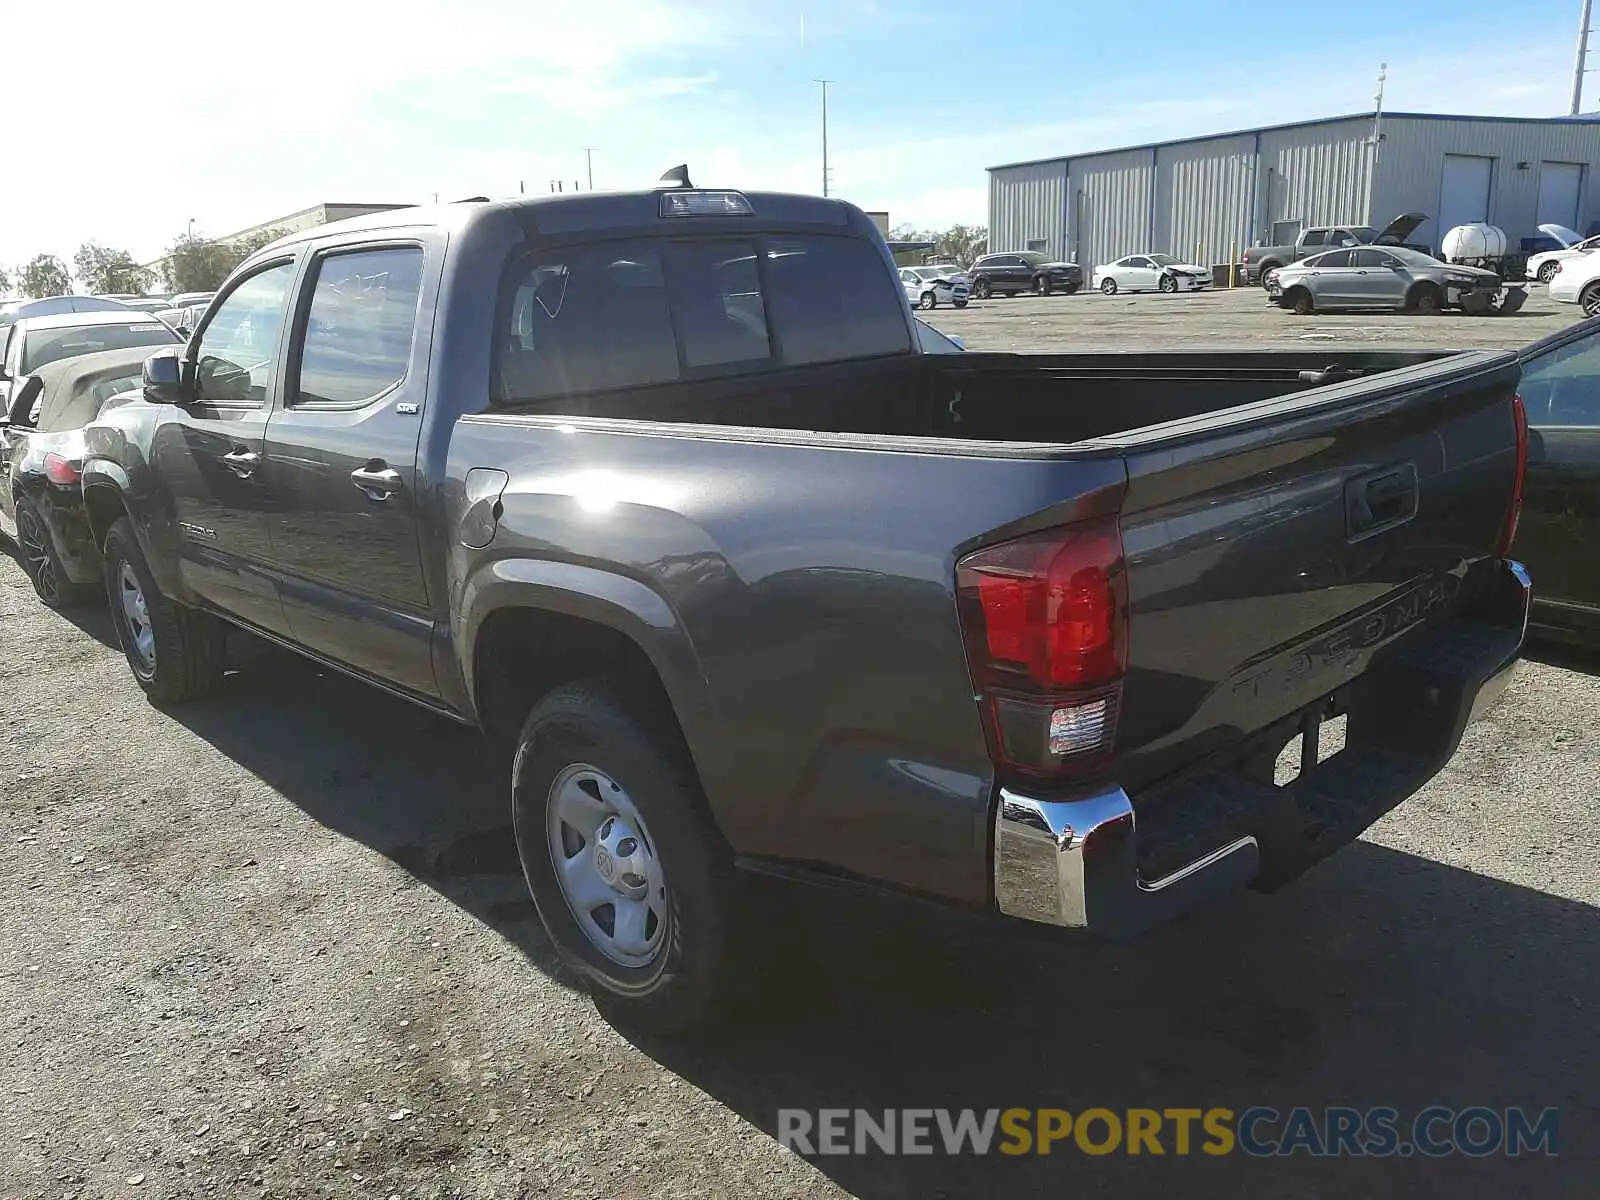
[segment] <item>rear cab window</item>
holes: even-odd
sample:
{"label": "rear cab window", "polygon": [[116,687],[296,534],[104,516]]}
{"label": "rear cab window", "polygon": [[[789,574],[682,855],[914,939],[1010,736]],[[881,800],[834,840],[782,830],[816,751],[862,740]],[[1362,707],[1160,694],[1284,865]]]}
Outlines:
{"label": "rear cab window", "polygon": [[904,313],[903,290],[873,243],[853,236],[806,234],[617,240],[538,250],[511,262],[503,285],[495,348],[496,402],[509,404],[603,391],[911,353],[913,335]]}

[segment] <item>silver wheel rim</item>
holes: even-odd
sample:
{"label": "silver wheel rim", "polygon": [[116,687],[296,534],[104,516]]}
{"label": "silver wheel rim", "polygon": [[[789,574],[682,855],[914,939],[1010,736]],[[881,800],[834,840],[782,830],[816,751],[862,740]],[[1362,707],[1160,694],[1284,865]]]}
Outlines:
{"label": "silver wheel rim", "polygon": [[148,613],[146,601],[136,575],[130,564],[123,562],[120,568],[118,579],[119,597],[124,620],[134,651],[147,669],[153,670],[155,665],[155,640]]}
{"label": "silver wheel rim", "polygon": [[45,542],[46,534],[34,516],[27,508],[19,504],[17,512],[17,541],[23,557],[25,569],[41,595],[48,598],[56,598],[58,587],[54,565]]}
{"label": "silver wheel rim", "polygon": [[1600,291],[1590,290],[1584,294],[1579,305],[1586,316],[1594,316],[1600,313]]}
{"label": "silver wheel rim", "polygon": [[664,876],[656,845],[635,805],[624,789],[600,769],[581,763],[564,768],[551,783],[546,802],[548,845],[556,880],[579,929],[599,953],[623,967],[640,968],[650,965],[666,943],[670,920]]}

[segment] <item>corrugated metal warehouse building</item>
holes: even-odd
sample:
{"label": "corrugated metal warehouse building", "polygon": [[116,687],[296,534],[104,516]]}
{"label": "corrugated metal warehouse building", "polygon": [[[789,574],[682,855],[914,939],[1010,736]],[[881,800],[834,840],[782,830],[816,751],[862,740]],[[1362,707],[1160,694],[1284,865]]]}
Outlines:
{"label": "corrugated metal warehouse building", "polygon": [[1435,245],[1451,226],[1486,220],[1505,229],[1513,244],[1551,221],[1585,232],[1600,210],[1591,178],[1600,166],[1600,122],[1590,118],[1502,118],[1404,113],[1367,113],[990,168],[989,247],[992,251],[1034,249],[1091,267],[1134,252],[1165,252],[1205,264],[1224,263],[1246,245],[1292,242],[1302,227],[1334,223],[1382,225],[1404,211],[1421,211],[1434,217],[1407,240]]}

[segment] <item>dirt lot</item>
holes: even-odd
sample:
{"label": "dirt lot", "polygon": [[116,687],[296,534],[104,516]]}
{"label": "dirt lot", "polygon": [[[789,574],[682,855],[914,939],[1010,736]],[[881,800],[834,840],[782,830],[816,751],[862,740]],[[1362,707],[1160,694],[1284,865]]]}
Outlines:
{"label": "dirt lot", "polygon": [[[918,912],[779,893],[773,933],[793,946],[792,962],[749,1018],[693,1045],[628,1038],[606,1024],[555,963],[515,876],[501,779],[473,735],[277,652],[248,647],[213,702],[167,715],[149,708],[132,682],[99,609],[66,620],[39,607],[16,565],[0,557],[0,1124],[0,1194],[9,1197],[870,1197],[876,1199],[1043,1195],[1593,1197],[1600,1048],[1600,686],[1591,657],[1539,652],[1444,774],[1365,837],[1278,896],[1246,895],[1133,945],[1082,946]],[[797,1159],[774,1141],[778,1108],[1392,1105],[1409,1113],[1431,1104],[1561,1107],[1560,1159],[1347,1160],[1111,1157]],[[1564,322],[1538,299],[1516,319],[1291,318],[1249,294],[1104,300],[1098,296],[993,302],[935,318],[974,346],[1284,343],[1321,332],[1399,344],[1518,344]]]}
{"label": "dirt lot", "polygon": [[1297,317],[1268,304],[1259,287],[1170,296],[1156,293],[1107,297],[1092,291],[1070,296],[1001,298],[971,302],[964,311],[945,307],[921,315],[941,330],[962,338],[972,350],[1131,349],[1158,347],[1267,347],[1305,349],[1319,344],[1385,347],[1504,348],[1527,344],[1579,318],[1576,306],[1550,302],[1542,286],[1533,286],[1524,309],[1515,315],[1472,317],[1453,312],[1430,317],[1362,313]]}

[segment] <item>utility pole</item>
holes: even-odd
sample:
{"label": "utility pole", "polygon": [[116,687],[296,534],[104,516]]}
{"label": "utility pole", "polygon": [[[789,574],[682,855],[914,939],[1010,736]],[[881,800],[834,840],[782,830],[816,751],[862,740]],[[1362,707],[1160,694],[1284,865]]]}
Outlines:
{"label": "utility pole", "polygon": [[822,151],[822,196],[829,197],[831,176],[828,153],[827,98],[829,84],[835,81],[824,79],[815,79],[814,82],[821,86],[821,129]]}
{"label": "utility pole", "polygon": [[1582,0],[1580,24],[1573,78],[1570,115],[1575,117],[1580,114],[1589,35],[1591,30],[1592,0]]}
{"label": "utility pole", "polygon": [[590,191],[594,191],[592,161],[592,154],[596,148],[592,147],[584,147],[586,155],[588,187]]}

